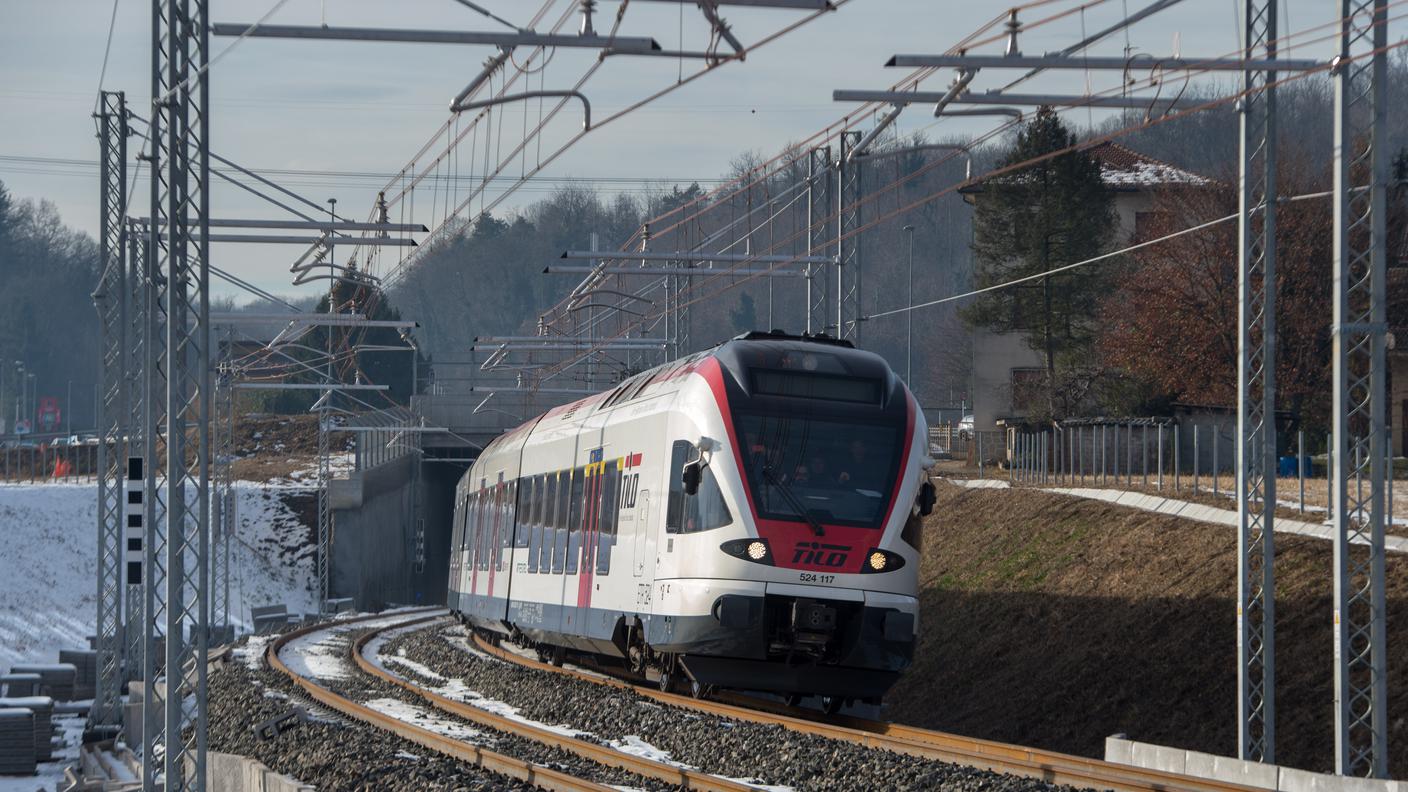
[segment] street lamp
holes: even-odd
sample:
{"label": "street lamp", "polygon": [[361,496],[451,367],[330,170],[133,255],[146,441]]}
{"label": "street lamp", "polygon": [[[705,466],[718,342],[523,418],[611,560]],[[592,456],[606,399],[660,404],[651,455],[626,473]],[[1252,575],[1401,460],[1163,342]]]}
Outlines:
{"label": "street lamp", "polygon": [[909,242],[907,276],[908,281],[907,296],[906,329],[906,373],[905,378],[906,384],[913,392],[912,371],[913,290],[913,271],[914,237],[915,225],[904,225],[903,230],[908,234]]}
{"label": "street lamp", "polygon": [[15,360],[14,363],[20,391],[18,399],[15,404],[15,424],[18,425],[23,406],[26,380],[23,361]]}

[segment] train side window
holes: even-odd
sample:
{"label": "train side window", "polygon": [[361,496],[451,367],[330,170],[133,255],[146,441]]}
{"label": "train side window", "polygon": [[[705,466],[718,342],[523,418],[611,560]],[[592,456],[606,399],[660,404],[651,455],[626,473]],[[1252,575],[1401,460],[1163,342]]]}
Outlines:
{"label": "train side window", "polygon": [[721,490],[710,466],[704,466],[698,491],[694,496],[686,496],[684,500],[684,523],[682,529],[683,533],[701,532],[725,526],[732,522],[732,518]]}
{"label": "train side window", "polygon": [[578,570],[578,559],[583,531],[585,496],[585,468],[578,468],[573,470],[569,504],[568,535],[568,543],[566,549],[565,574],[576,574]]}
{"label": "train side window", "polygon": [[566,549],[568,502],[570,486],[570,471],[559,471],[554,478],[554,516],[552,536],[552,557],[551,570],[553,574],[559,574],[563,572]]}
{"label": "train side window", "polygon": [[667,533],[692,533],[706,531],[732,523],[732,517],[712,469],[707,465],[703,467],[698,492],[688,496],[683,489],[682,474],[685,466],[699,456],[693,444],[686,441],[676,441],[672,447],[669,496],[667,515]]}
{"label": "train side window", "polygon": [[680,533],[683,520],[684,495],[682,477],[683,467],[695,456],[693,443],[681,440],[674,442],[671,452],[671,461],[668,469],[669,483],[666,522],[667,533]]}
{"label": "train side window", "polygon": [[601,485],[601,499],[596,569],[597,574],[609,574],[612,549],[616,543],[621,492],[622,471],[619,460],[608,463],[608,470],[603,477]]}
{"label": "train side window", "polygon": [[550,486],[553,480],[550,475],[539,475],[538,480],[538,516],[535,526],[533,541],[534,549],[533,553],[537,566],[537,571],[545,573],[549,571],[550,561],[550,551],[546,551],[547,545],[544,538],[548,533],[552,517],[552,503]]}
{"label": "train side window", "polygon": [[527,520],[526,525],[522,528],[524,545],[528,551],[526,559],[526,572],[536,572],[538,543],[536,529],[540,513],[541,501],[541,484],[540,477],[534,476],[526,480],[523,492],[527,493],[527,504],[523,512]]}
{"label": "train side window", "polygon": [[498,502],[500,489],[497,487],[485,490],[483,502],[483,516],[480,534],[480,557],[479,566],[481,571],[488,571],[490,567],[492,540],[498,516]]}
{"label": "train side window", "polygon": [[490,490],[481,490],[478,494],[476,510],[475,547],[475,570],[487,570],[484,538],[490,528],[489,513],[492,504],[490,498]]}
{"label": "train side window", "polygon": [[504,555],[510,555],[507,551],[514,546],[514,537],[516,533],[517,513],[517,480],[515,479],[504,485],[504,519],[500,530],[499,543],[496,554],[497,566],[497,571],[504,571]]}
{"label": "train side window", "polygon": [[471,569],[477,569],[480,552],[479,537],[481,528],[482,496],[482,491],[477,491],[471,495],[471,514],[469,527],[470,537],[470,545],[469,564]]}
{"label": "train side window", "polygon": [[525,549],[530,545],[534,491],[534,478],[521,478],[516,482],[517,490],[517,508],[514,533],[514,548]]}

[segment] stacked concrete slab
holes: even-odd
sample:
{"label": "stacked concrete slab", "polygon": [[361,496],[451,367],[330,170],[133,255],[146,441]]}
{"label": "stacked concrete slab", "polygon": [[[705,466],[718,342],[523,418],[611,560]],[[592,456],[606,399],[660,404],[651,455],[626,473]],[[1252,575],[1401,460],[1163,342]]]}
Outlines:
{"label": "stacked concrete slab", "polygon": [[0,775],[34,775],[36,766],[34,712],[26,708],[7,707],[0,709]]}
{"label": "stacked concrete slab", "polygon": [[12,673],[0,675],[0,695],[11,697],[38,695],[41,682],[41,676],[36,673]]}
{"label": "stacked concrete slab", "polygon": [[0,698],[0,709],[9,709],[16,708],[28,710],[33,713],[32,727],[30,733],[36,760],[42,762],[52,760],[52,743],[53,733],[52,720],[54,705],[53,699],[47,696],[30,696],[32,697]]}
{"label": "stacked concrete slab", "polygon": [[73,695],[76,700],[93,699],[96,693],[97,671],[97,652],[90,650],[59,650],[59,660],[61,664],[72,664],[76,670],[76,675]]}
{"label": "stacked concrete slab", "polygon": [[68,701],[74,700],[74,695],[78,671],[72,663],[56,663],[52,664],[22,664],[11,666],[10,673],[37,673],[40,677],[40,695],[47,695],[57,700]]}

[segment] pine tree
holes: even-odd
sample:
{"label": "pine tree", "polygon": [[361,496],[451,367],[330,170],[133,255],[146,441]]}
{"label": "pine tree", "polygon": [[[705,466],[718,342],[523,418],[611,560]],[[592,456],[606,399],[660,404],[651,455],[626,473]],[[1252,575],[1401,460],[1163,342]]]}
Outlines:
{"label": "pine tree", "polygon": [[[982,288],[1040,274],[1105,252],[1118,224],[1111,195],[1103,183],[1099,163],[1082,151],[1072,150],[988,180],[976,195],[974,224],[975,286]],[[1069,392],[1062,368],[1074,368],[1084,362],[1092,348],[1095,312],[1106,287],[1108,267],[1084,267],[985,293],[962,312],[969,325],[1003,333],[1020,332],[1032,348],[1043,353],[1045,360],[1045,389],[1053,418],[1078,406],[1079,394]],[[1076,139],[1051,108],[1042,108],[1022,130],[998,164],[998,170],[1075,146]]]}

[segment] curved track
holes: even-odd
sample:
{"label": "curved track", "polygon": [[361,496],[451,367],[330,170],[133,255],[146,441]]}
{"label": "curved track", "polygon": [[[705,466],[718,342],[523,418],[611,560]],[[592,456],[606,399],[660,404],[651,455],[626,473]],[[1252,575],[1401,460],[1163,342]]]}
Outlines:
{"label": "curved track", "polygon": [[[755,787],[644,758],[490,713],[466,703],[446,698],[382,669],[362,655],[366,644],[381,633],[435,621],[440,614],[424,615],[426,610],[407,612],[407,619],[378,626],[352,643],[349,659],[363,672],[413,693],[435,708],[481,725],[567,751],[587,760],[673,785],[679,788],[715,792],[742,792]],[[615,788],[496,752],[411,724],[342,696],[289,668],[279,657],[280,650],[293,640],[319,631],[361,622],[386,620],[386,616],[369,616],[313,625],[283,634],[269,644],[266,657],[271,668],[286,675],[313,699],[335,711],[380,728],[448,756],[545,789],[566,792],[607,792]]]}
{"label": "curved track", "polygon": [[1083,788],[1111,789],[1123,792],[1148,792],[1152,790],[1189,790],[1193,792],[1263,792],[1252,787],[1107,762],[1100,760],[847,716],[825,717],[816,712],[741,694],[722,694],[714,701],[665,692],[621,677],[610,671],[592,672],[535,661],[474,636],[478,649],[502,660],[530,668],[561,674],[596,684],[628,689],[659,702],[735,720],[779,725],[787,729],[901,753]]}

